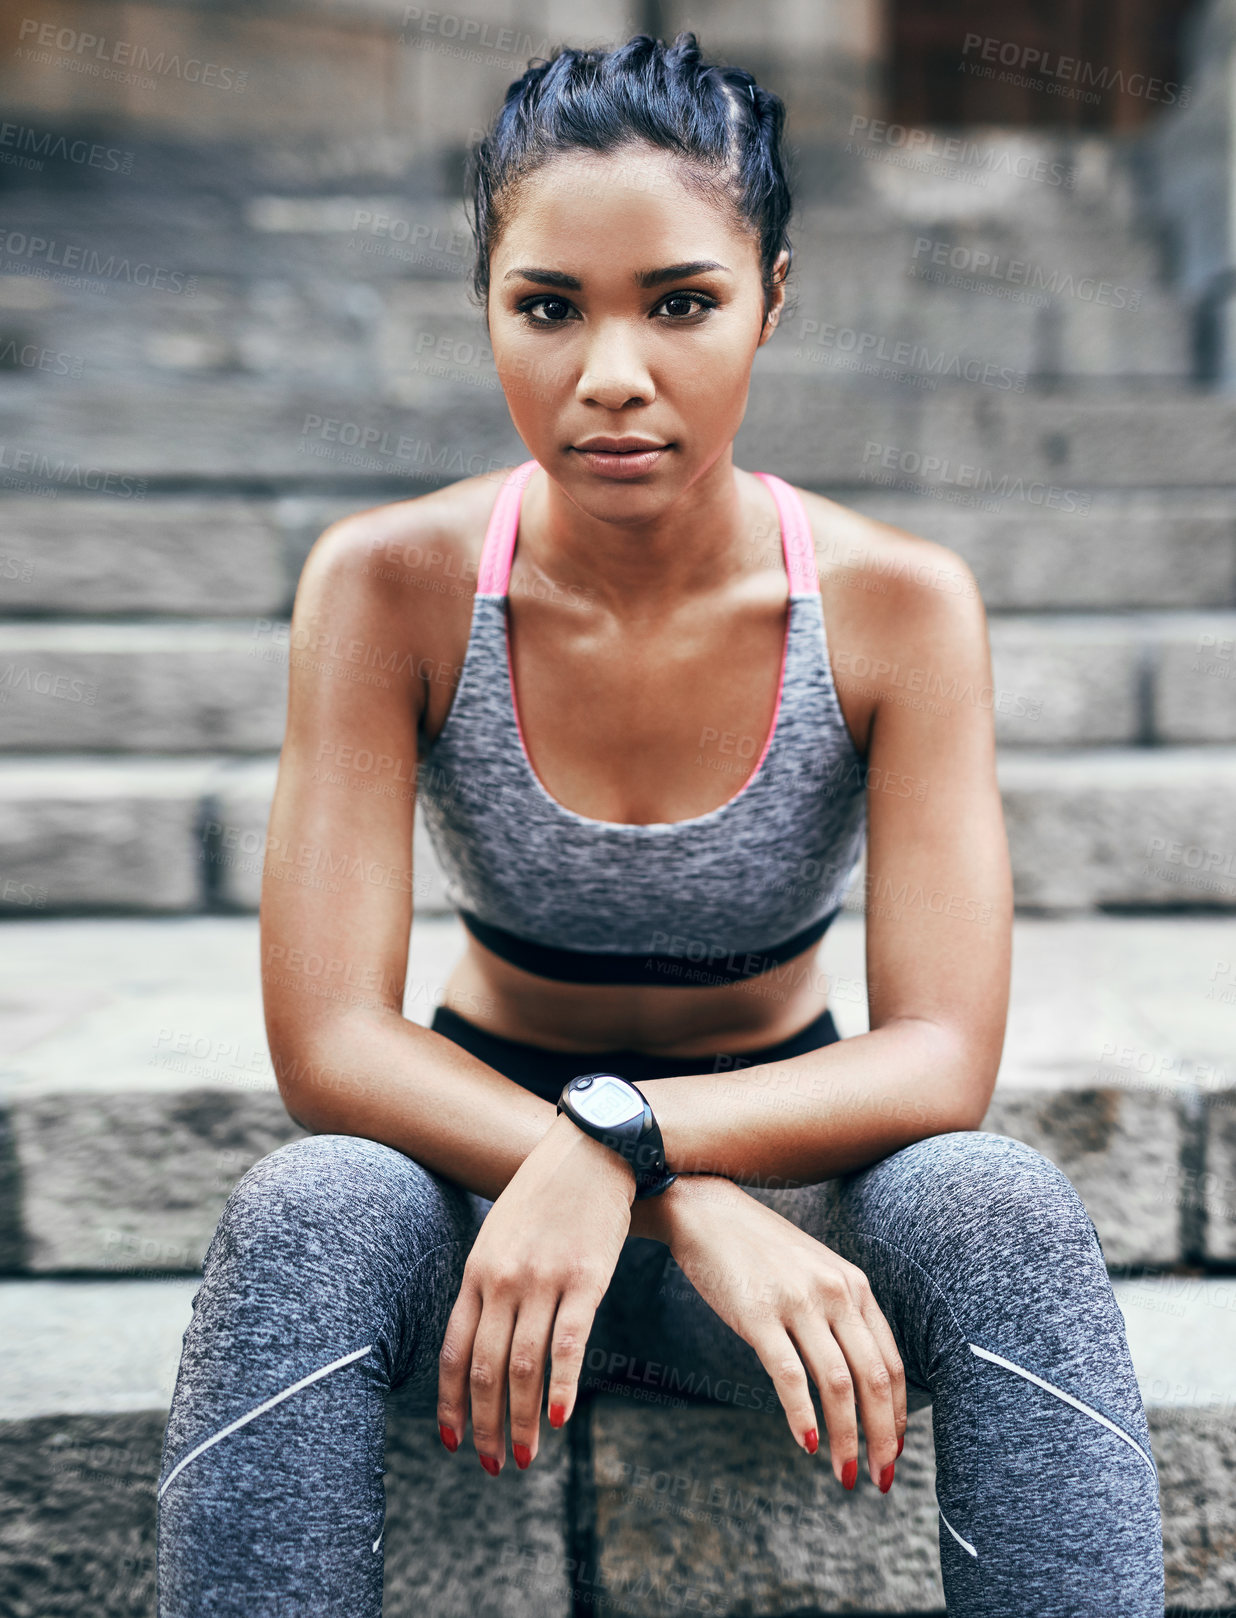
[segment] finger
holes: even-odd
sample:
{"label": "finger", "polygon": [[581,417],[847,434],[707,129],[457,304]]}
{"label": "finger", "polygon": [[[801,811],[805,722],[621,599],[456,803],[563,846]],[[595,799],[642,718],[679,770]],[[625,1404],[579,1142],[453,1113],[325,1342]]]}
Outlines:
{"label": "finger", "polygon": [[887,1492],[893,1481],[897,1446],[891,1378],[882,1353],[857,1301],[846,1286],[846,1302],[830,1315],[833,1333],[846,1359],[853,1380],[866,1443],[870,1476],[882,1492]]}
{"label": "finger", "polygon": [[588,1294],[577,1288],[569,1288],[560,1298],[555,1316],[551,1344],[551,1370],[548,1393],[549,1418],[552,1427],[561,1427],[570,1417],[574,1410],[586,1346],[595,1319],[596,1305]]}
{"label": "finger", "polygon": [[897,1435],[897,1456],[901,1454],[908,1416],[906,1376],[903,1363],[890,1325],[872,1292],[868,1303],[860,1297],[860,1305],[864,1318],[884,1358],[891,1379],[895,1430]]}
{"label": "finger", "polygon": [[501,1469],[506,1455],[505,1429],[506,1401],[510,1349],[515,1323],[515,1304],[489,1286],[483,1295],[481,1317],[476,1329],[469,1372],[473,1441],[481,1463],[495,1477]]}
{"label": "finger", "polygon": [[541,1295],[527,1298],[520,1305],[516,1315],[509,1356],[509,1416],[512,1447],[517,1466],[522,1469],[528,1466],[537,1453],[544,1374],[558,1298]]}
{"label": "finger", "polygon": [[795,1350],[808,1368],[820,1394],[834,1475],[846,1489],[852,1490],[857,1482],[859,1445],[858,1422],[854,1381],[846,1359],[825,1318],[817,1312],[788,1323]]}
{"label": "finger", "polygon": [[481,1296],[477,1286],[465,1272],[458,1297],[448,1320],[439,1356],[439,1386],[437,1408],[440,1435],[445,1446],[454,1452],[462,1440],[467,1420],[469,1391],[468,1375],[476,1329],[481,1315]]}
{"label": "finger", "polygon": [[819,1423],[810,1391],[806,1370],[797,1348],[787,1330],[782,1326],[749,1339],[771,1379],[796,1442],[809,1454],[815,1453],[819,1446]]}

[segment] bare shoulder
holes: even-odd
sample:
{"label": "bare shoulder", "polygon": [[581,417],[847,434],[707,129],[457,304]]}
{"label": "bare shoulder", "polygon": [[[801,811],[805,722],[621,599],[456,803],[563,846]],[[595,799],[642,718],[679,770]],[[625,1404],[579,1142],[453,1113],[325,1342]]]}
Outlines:
{"label": "bare shoulder", "polygon": [[502,483],[503,470],[468,478],[422,495],[349,513],[322,531],[306,557],[293,606],[293,645],[321,648],[342,659],[372,657],[401,675],[393,689],[411,690],[414,707],[433,735],[448,707],[466,652],[485,528]]}
{"label": "bare shoulder", "polygon": [[978,589],[972,570],[962,557],[948,546],[859,512],[812,491],[800,490],[810,517],[822,590],[851,589],[901,614],[916,607],[926,610],[939,599],[977,599]]}
{"label": "bare shoulder", "polygon": [[905,689],[925,688],[945,677],[944,671],[969,670],[981,680],[990,662],[985,609],[974,574],[962,556],[947,546],[856,511],[811,491],[800,490],[812,527],[830,660],[839,702],[859,752],[868,752],[875,713],[886,703],[905,703]]}
{"label": "bare shoulder", "polygon": [[335,521],[321,533],[307,556],[305,571],[371,581],[373,586],[396,585],[415,592],[417,585],[433,579],[455,583],[476,578],[484,530],[507,468],[454,482],[419,496],[362,509]]}

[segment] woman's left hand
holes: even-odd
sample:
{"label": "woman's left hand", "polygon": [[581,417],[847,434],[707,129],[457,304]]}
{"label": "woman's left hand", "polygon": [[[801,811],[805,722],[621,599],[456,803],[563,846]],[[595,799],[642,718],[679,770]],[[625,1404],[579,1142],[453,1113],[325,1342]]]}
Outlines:
{"label": "woman's left hand", "polygon": [[439,1358],[438,1418],[444,1445],[453,1451],[462,1437],[470,1392],[473,1440],[482,1465],[495,1476],[505,1460],[505,1412],[508,1384],[512,1446],[517,1464],[525,1468],[536,1453],[547,1353],[550,1359],[549,1410],[551,1425],[560,1427],[573,1410],[583,1358],[597,1308],[608,1287],[630,1227],[635,1178],[630,1162],[584,1132],[566,1114],[560,1114],[506,1185],[483,1220],[465,1265],[459,1295],[448,1321]]}

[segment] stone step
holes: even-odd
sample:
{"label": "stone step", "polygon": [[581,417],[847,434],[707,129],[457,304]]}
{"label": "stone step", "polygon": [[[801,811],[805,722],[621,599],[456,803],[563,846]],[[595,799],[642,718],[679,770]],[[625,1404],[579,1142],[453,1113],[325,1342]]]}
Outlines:
{"label": "stone step", "polygon": [[[0,1282],[0,1333],[6,1370],[0,1400],[0,1609],[16,1618],[150,1618],[156,1607],[156,1495],[163,1435],[196,1280],[160,1280]],[[567,1497],[571,1434],[544,1427],[536,1464],[525,1476],[512,1463],[495,1479],[446,1455],[431,1417],[409,1413],[395,1394],[387,1403],[384,1613],[407,1618],[427,1610],[451,1618],[476,1614],[478,1591],[486,1590],[486,1610],[515,1618],[570,1618]],[[543,1560],[536,1583],[520,1584],[506,1566],[495,1566],[495,1547],[523,1546]]]}
{"label": "stone step", "polygon": [[[38,920],[0,928],[0,979],[6,986],[4,1045],[0,1050],[0,1101],[7,1144],[0,1161],[0,1269],[33,1273],[184,1274],[199,1265],[230,1189],[255,1160],[303,1132],[287,1117],[270,1063],[261,1008],[257,918]],[[984,1127],[1028,1142],[1060,1165],[1077,1187],[1098,1229],[1109,1264],[1157,1266],[1236,1258],[1236,1071],[1231,1058],[1236,975],[1229,920],[1214,917],[1120,918],[1094,916],[1062,920],[1020,917],[1015,922],[1010,1017],[998,1082]],[[457,918],[419,915],[413,925],[404,1015],[427,1027],[467,938]],[[842,1037],[868,1030],[862,917],[845,912],[831,927],[819,958]]]}
{"label": "stone step", "polygon": [[[639,1572],[640,1582],[622,1595],[623,1618],[661,1618],[667,1589],[692,1589],[700,1611],[741,1612],[756,1618],[779,1618],[787,1612],[944,1613],[931,1410],[912,1412],[893,1490],[881,1497],[862,1468],[854,1496],[842,1495],[827,1464],[795,1451],[780,1410],[769,1413],[714,1406],[674,1409],[671,1402],[603,1394],[592,1414],[593,1470],[598,1533],[596,1584],[620,1589]],[[1232,1282],[1166,1279],[1114,1284],[1145,1405],[1159,1474],[1168,1611],[1214,1610],[1236,1600],[1236,1557],[1230,1548],[1236,1505],[1222,1479],[1236,1461],[1236,1329]]]}
{"label": "stone step", "polygon": [[[0,546],[0,573],[6,612],[41,617],[116,614],[278,616],[290,612],[295,579],[311,541],[334,517],[329,517],[307,538],[294,514],[298,501],[238,496],[221,491],[217,494],[134,499],[105,495],[49,499],[18,495],[6,497],[4,534]],[[337,515],[360,507],[351,499]]]}
{"label": "stone step", "polygon": [[[280,747],[285,729],[290,623],[269,618],[249,621],[0,621],[0,748],[52,753],[76,749],[120,753],[266,752]],[[1069,615],[992,615],[989,619],[995,688],[980,694],[954,687],[928,670],[907,668],[896,676],[908,697],[945,702],[980,702],[993,709],[997,743],[1007,747],[1131,743],[1236,742],[1236,610],[1218,612]],[[840,688],[872,679],[870,659],[833,654],[834,676]]]}
{"label": "stone step", "polygon": [[1217,607],[1236,604],[1236,503],[1225,490],[1095,490],[1084,514],[1048,502],[1049,484],[993,513],[951,499],[944,487],[928,492],[820,487],[820,491],[857,510],[955,550],[973,570],[988,611],[995,613],[1032,610],[1111,611],[1140,607]]}
{"label": "stone step", "polygon": [[[634,1618],[661,1618],[672,1590],[676,1609],[688,1591],[694,1612],[942,1614],[931,1410],[912,1413],[893,1491],[884,1498],[862,1473],[854,1495],[842,1495],[825,1462],[796,1450],[781,1415],[717,1403],[685,1407],[602,1392],[580,1402],[574,1420],[586,1433],[543,1427],[536,1462],[525,1475],[508,1462],[497,1479],[486,1478],[472,1457],[470,1432],[454,1460],[443,1451],[430,1418],[387,1403],[386,1613],[422,1611],[462,1618],[481,1610],[498,1618],[570,1618],[572,1593]],[[154,1606],[156,1502],[163,1432],[197,1280],[7,1281],[0,1283],[0,1349],[7,1372],[0,1400],[1,1598],[8,1612],[54,1618],[88,1609],[109,1618],[139,1618]],[[1170,1610],[1212,1609],[1236,1599],[1236,1507],[1220,1479],[1236,1462],[1236,1331],[1231,1282],[1166,1277],[1115,1283],[1159,1472]],[[593,1545],[589,1566],[572,1564],[571,1520],[582,1515]],[[571,1441],[583,1440],[584,1476],[572,1484]]]}
{"label": "stone step", "polygon": [[[209,148],[218,161],[204,163],[200,144],[182,153],[145,146],[145,182],[66,195],[51,188],[12,191],[6,219],[13,236],[10,255],[86,279],[88,293],[132,291],[116,301],[120,321],[135,307],[175,311],[204,294],[230,298],[270,297],[280,290],[266,284],[281,271],[290,279],[283,296],[304,296],[323,315],[318,292],[340,281],[398,288],[405,278],[461,287],[472,245],[463,193],[425,160],[424,143],[404,134],[375,139],[358,134],[347,150],[348,173],[321,174],[318,167],[345,154],[325,140],[312,153],[263,142],[256,150],[234,142]],[[1050,218],[1002,208],[984,209],[982,192],[970,187],[966,208],[954,215],[921,189],[894,201],[851,165],[834,169],[832,191],[802,193],[795,210],[791,287],[836,281],[843,300],[853,295],[863,280],[906,294],[973,276],[978,295],[987,282],[1013,318],[1035,305],[1018,292],[1132,315],[1175,305],[1158,234],[1143,208],[1130,217],[1075,190]],[[4,307],[47,310],[72,321],[82,291],[49,274],[23,286],[15,277],[4,286]],[[927,278],[925,270],[946,270],[951,279]]]}
{"label": "stone step", "polygon": [[[1057,509],[1074,517],[1083,543],[1093,494],[1100,489],[1230,487],[1236,482],[1236,459],[1231,455],[1236,399],[1169,385],[1131,388],[1096,383],[1018,393],[956,381],[918,400],[915,389],[876,379],[753,374],[748,411],[735,443],[738,463],[771,469],[804,486],[897,491],[990,511]],[[70,386],[32,385],[29,377],[0,379],[0,474],[13,492],[49,496],[99,487],[125,505],[160,485],[230,485],[261,478],[302,493],[359,483],[408,496],[445,481],[499,470],[525,458],[501,393],[454,378],[419,377],[376,390],[207,375],[188,390],[177,377],[111,386],[82,380]]]}
{"label": "stone step", "polygon": [[[273,757],[155,755],[131,758],[69,753],[46,757],[11,753],[0,786],[0,913],[14,916],[107,910],[192,911],[213,906],[257,910],[276,761]],[[1018,906],[1065,911],[1115,906],[1230,908],[1236,900],[1236,747],[1184,745],[1168,747],[1005,747],[997,758]],[[415,903],[424,911],[443,909],[441,875],[417,810]],[[860,867],[850,889],[856,906],[864,888],[866,867]],[[339,769],[371,768],[360,759],[339,763]],[[914,903],[914,895],[889,894],[893,904]]]}
{"label": "stone step", "polygon": [[[199,495],[151,495],[139,501],[103,496],[53,499],[16,495],[6,499],[0,570],[6,614],[33,616],[152,615],[286,617],[306,554],[325,527],[351,513],[402,495],[374,490],[372,501],[360,486],[332,495],[307,492],[276,498]],[[1223,491],[1162,490],[1094,491],[1085,517],[1046,503],[1046,489],[997,513],[959,506],[925,494],[832,486],[808,478],[801,483],[855,509],[950,547],[973,569],[989,612],[1236,607],[1236,503]],[[748,466],[776,471],[776,461],[747,460]]]}
{"label": "stone step", "polygon": [[[317,198],[261,196],[250,199],[230,250],[202,230],[172,244],[120,237],[114,220],[105,239],[85,225],[67,227],[73,237],[90,234],[82,254],[91,292],[36,279],[0,285],[0,352],[52,385],[139,385],[167,377],[255,380],[366,392],[417,403],[446,380],[496,395],[499,385],[484,321],[465,295],[470,242],[451,206],[360,194]],[[1038,378],[1188,378],[1193,366],[1189,312],[1158,279],[1157,253],[1146,243],[1071,229],[1057,241],[1018,231],[860,220],[830,211],[823,228],[810,212],[778,334],[756,357],[755,376],[795,374],[824,381],[857,372],[930,393],[959,382],[991,390],[1021,392]],[[44,240],[67,229],[63,219],[28,226],[21,237]],[[118,279],[137,253],[145,266],[143,286]]]}

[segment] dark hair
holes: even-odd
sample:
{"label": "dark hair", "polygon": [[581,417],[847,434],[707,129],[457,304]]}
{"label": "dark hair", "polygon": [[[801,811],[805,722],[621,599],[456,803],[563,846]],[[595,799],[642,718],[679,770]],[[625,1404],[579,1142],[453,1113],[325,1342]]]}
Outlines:
{"label": "dark hair", "polygon": [[766,315],[775,282],[772,269],[782,249],[791,249],[786,229],[792,208],[783,138],[786,110],[781,97],[760,88],[748,71],[703,61],[695,34],[684,30],[669,44],[639,33],[612,50],[559,47],[550,58],[533,58],[523,76],[508,86],[503,103],[486,133],[469,151],[466,186],[469,220],[476,246],[471,286],[475,301],[488,305],[490,257],[520,182],[554,156],[580,147],[604,154],[642,142],[680,154],[688,161],[683,179],[694,188],[728,196],[742,224],[758,235]]}

